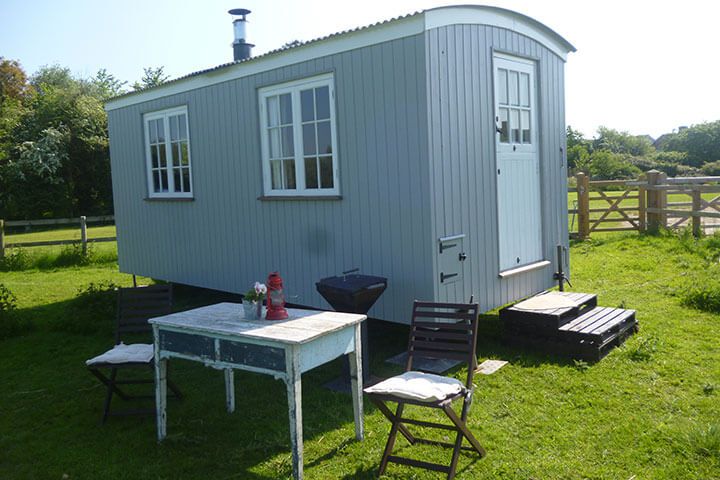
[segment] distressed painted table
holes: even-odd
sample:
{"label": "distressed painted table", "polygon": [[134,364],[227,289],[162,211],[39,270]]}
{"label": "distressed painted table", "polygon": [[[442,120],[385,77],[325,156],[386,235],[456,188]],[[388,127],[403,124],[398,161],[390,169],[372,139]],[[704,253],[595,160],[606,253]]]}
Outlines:
{"label": "distressed painted table", "polygon": [[227,411],[234,412],[235,404],[233,368],[267,374],[285,381],[287,389],[294,478],[303,479],[303,450],[301,384],[301,374],[345,354],[349,356],[351,371],[351,383],[356,439],[363,440],[362,384],[357,378],[362,378],[361,323],[366,319],[366,315],[289,309],[289,319],[280,321],[244,320],[242,304],[222,303],[150,319],[154,333],[157,428],[158,442],[166,436],[167,359],[179,358],[197,361],[225,372]]}

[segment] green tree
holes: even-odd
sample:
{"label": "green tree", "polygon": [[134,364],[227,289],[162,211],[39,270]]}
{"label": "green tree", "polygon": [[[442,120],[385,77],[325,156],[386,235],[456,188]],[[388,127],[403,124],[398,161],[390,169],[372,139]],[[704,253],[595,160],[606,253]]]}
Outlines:
{"label": "green tree", "polygon": [[568,126],[566,131],[567,151],[567,159],[569,171],[571,170],[588,172],[590,153],[592,149],[592,143],[584,137],[582,133]]}
{"label": "green tree", "polygon": [[95,95],[99,97],[100,99],[105,100],[124,93],[124,88],[128,81],[121,81],[111,74],[104,68],[99,70],[94,77],[89,80],[89,84],[95,91]]}
{"label": "green tree", "polygon": [[665,145],[666,150],[672,151],[685,152],[687,156],[686,164],[696,167],[700,167],[705,163],[720,160],[720,121],[701,123],[684,129],[669,137]]}
{"label": "green tree", "polygon": [[593,141],[593,150],[606,150],[618,154],[628,154],[634,156],[643,156],[652,153],[654,149],[649,139],[643,136],[636,136],[632,135],[627,132],[622,132],[602,126],[598,128],[598,135]]}
{"label": "green tree", "polygon": [[133,83],[132,88],[136,91],[154,87],[166,83],[170,76],[164,73],[164,67],[161,66],[156,68],[150,67],[143,68],[144,72],[140,82]]}
{"label": "green tree", "polygon": [[590,156],[589,161],[589,172],[594,179],[603,180],[628,179],[635,178],[641,173],[640,169],[629,162],[620,155],[605,149],[601,150],[594,150]]}

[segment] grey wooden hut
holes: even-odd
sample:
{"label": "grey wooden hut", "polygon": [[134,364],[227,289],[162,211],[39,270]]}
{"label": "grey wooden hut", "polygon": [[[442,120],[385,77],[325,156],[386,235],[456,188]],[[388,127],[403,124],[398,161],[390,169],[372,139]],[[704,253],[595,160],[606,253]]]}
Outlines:
{"label": "grey wooden hut", "polygon": [[557,247],[568,243],[565,142],[564,63],[573,46],[545,25],[519,13],[495,7],[453,6],[432,9],[330,36],[190,74],[157,87],[116,97],[107,102],[120,271],[186,284],[240,293],[275,269],[281,272],[291,302],[314,307],[329,307],[315,290],[315,281],[351,268],[388,278],[388,288],[369,315],[398,323],[408,323],[412,300],[463,301],[473,296],[487,310],[554,286]]}

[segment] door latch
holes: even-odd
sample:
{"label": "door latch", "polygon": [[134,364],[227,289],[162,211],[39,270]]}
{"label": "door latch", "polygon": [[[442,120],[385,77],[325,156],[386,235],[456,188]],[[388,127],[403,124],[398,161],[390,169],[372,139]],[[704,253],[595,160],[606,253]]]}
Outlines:
{"label": "door latch", "polygon": [[458,254],[458,260],[460,261],[464,261],[468,258],[467,257],[466,253],[463,252]]}

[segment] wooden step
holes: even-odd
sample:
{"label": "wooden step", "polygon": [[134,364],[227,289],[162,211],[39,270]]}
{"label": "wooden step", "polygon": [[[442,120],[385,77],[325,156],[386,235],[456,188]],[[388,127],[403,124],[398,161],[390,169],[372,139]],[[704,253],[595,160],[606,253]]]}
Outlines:
{"label": "wooden step", "polygon": [[526,310],[512,306],[504,308],[500,310],[500,318],[507,327],[516,330],[528,332],[536,332],[553,331],[572,321],[579,316],[595,308],[597,304],[597,295],[577,292],[553,292],[562,295],[575,302],[575,306],[562,308],[541,310]]}
{"label": "wooden step", "polygon": [[630,326],[636,324],[635,315],[635,310],[629,310],[617,308],[605,307],[596,307],[591,310],[581,315],[569,322],[559,328],[559,336],[562,338],[591,341],[600,344],[604,342],[618,332],[626,329]]}

